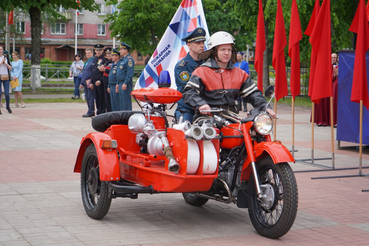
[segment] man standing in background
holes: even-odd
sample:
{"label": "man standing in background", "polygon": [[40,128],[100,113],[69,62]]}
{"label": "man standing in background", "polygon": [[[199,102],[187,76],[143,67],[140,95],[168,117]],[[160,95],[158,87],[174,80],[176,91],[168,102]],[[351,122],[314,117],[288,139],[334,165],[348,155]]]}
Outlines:
{"label": "man standing in background", "polygon": [[[203,28],[199,27],[194,30],[181,40],[185,41],[189,49],[189,51],[185,58],[184,58],[177,63],[174,70],[176,86],[178,91],[182,92],[188,81],[193,71],[205,61],[199,59],[198,55],[204,51],[205,47],[204,43],[206,39],[206,33]],[[192,123],[195,112],[191,107],[184,103],[183,99],[177,102],[178,106],[175,112],[175,116],[178,121],[182,114],[183,116],[183,121],[187,120]]]}
{"label": "man standing in background", "polygon": [[83,71],[82,72],[81,83],[80,87],[84,89],[86,101],[88,108],[88,112],[81,117],[91,117],[95,116],[94,97],[93,85],[91,84],[92,64],[93,55],[93,51],[92,47],[85,50],[87,60],[84,65]]}
{"label": "man standing in background", "polygon": [[[248,74],[250,75],[249,69],[249,65],[248,64],[243,58],[243,53],[241,52],[237,52],[237,61],[234,65],[234,66],[239,68],[243,70]],[[247,112],[247,103],[245,102],[239,97],[237,100],[239,105],[239,111],[241,111],[242,110],[242,106],[243,104],[243,112]]]}
{"label": "man standing in background", "polygon": [[123,42],[119,47],[119,52],[121,56],[120,62],[117,73],[117,78],[119,85],[119,94],[120,106],[120,110],[132,110],[132,103],[130,94],[132,91],[133,83],[132,79],[134,74],[134,68],[135,64],[134,60],[130,54],[131,46]]}
{"label": "man standing in background", "polygon": [[92,62],[92,66],[91,83],[92,83],[95,97],[97,111],[97,115],[107,112],[106,111],[104,95],[104,86],[102,83],[103,71],[102,67],[107,59],[105,58],[103,50],[104,46],[100,44],[97,44],[94,46],[96,55],[95,56]]}

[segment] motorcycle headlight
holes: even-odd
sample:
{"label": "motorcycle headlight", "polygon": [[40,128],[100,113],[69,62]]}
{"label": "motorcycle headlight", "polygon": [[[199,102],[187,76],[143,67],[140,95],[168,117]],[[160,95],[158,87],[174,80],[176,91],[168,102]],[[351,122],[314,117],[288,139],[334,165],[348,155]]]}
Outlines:
{"label": "motorcycle headlight", "polygon": [[259,115],[254,119],[254,127],[257,132],[262,135],[267,135],[271,133],[273,129],[273,125],[274,125],[272,118],[267,114],[265,113],[263,113]]}

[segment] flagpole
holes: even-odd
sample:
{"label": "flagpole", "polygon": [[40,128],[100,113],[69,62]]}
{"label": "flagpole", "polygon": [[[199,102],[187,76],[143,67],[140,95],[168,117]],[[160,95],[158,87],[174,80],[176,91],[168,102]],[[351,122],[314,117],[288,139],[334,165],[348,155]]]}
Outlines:
{"label": "flagpole", "polygon": [[[276,140],[276,136],[277,126],[277,119],[274,119],[275,124],[273,125],[275,125],[274,130],[274,140]],[[277,115],[277,100],[275,96],[274,101],[275,99],[274,111]]]}
{"label": "flagpole", "polygon": [[335,161],[334,144],[334,129],[333,131],[334,127],[333,114],[333,97],[330,97],[330,111],[331,127],[331,140],[332,156],[332,169],[335,169]]}
{"label": "flagpole", "polygon": [[359,148],[359,175],[362,175],[362,135],[363,119],[363,100],[360,100],[360,134],[359,132],[360,136],[359,145],[360,145]]}
{"label": "flagpole", "polygon": [[311,124],[312,131],[311,140],[312,138],[311,145],[311,160],[313,164],[314,162],[314,122],[315,118],[314,120],[315,110],[315,104],[316,103],[312,102],[312,107]]}
{"label": "flagpole", "polygon": [[294,113],[295,115],[294,109],[294,105],[295,99],[296,98],[292,97],[292,155],[294,158]]}
{"label": "flagpole", "polygon": [[75,21],[75,56],[77,53],[77,44],[78,28],[78,16],[77,11],[79,10],[76,10],[75,13],[76,18]]}

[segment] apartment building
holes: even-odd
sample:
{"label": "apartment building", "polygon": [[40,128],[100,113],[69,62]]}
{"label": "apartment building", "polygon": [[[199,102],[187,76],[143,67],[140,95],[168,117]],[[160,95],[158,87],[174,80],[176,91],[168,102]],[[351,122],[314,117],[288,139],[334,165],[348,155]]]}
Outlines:
{"label": "apartment building", "polygon": [[[47,26],[47,24],[43,24],[43,29],[41,37],[41,58],[48,58],[54,61],[71,61],[74,59],[75,51],[75,32],[77,32],[77,53],[84,57],[86,48],[92,48],[95,44],[99,43],[109,47],[113,47],[113,39],[110,35],[109,24],[103,23],[106,16],[114,11],[114,6],[108,5],[102,0],[97,0],[100,10],[92,12],[85,10],[79,11],[78,15],[74,9],[65,9],[61,6],[56,10],[66,18],[66,21],[61,19],[51,26]],[[22,20],[20,21],[16,19],[14,24],[16,25],[18,31],[23,34],[23,41],[15,40],[15,50],[19,52],[22,60],[30,60],[32,55],[31,52],[31,24],[29,18],[19,18]],[[134,51],[131,55],[132,55],[138,65],[144,65],[144,59],[140,53]],[[13,40],[11,39],[10,49],[13,50]],[[116,42],[116,47],[119,46],[119,39]],[[76,21],[77,23],[77,31],[76,28]]]}

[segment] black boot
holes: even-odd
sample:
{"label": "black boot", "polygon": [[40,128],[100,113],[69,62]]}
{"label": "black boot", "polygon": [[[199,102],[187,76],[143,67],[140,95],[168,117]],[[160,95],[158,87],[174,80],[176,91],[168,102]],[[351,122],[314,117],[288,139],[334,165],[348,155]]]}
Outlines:
{"label": "black boot", "polygon": [[6,107],[7,110],[10,115],[12,112],[12,111],[10,107]]}
{"label": "black boot", "polygon": [[0,109],[0,111],[0,116],[2,113]]}

